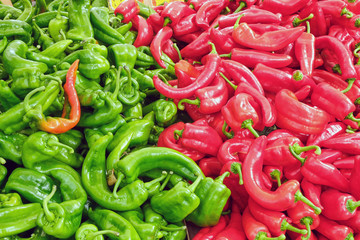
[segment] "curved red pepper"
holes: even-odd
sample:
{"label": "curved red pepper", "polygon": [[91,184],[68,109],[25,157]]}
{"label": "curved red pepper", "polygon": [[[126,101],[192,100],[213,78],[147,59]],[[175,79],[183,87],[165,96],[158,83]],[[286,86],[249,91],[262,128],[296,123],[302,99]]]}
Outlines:
{"label": "curved red pepper", "polygon": [[172,26],[172,28],[174,32],[174,36],[181,36],[187,34],[193,33],[198,31],[201,29],[196,25],[195,18],[196,20],[196,15],[195,13],[184,17],[175,25]]}
{"label": "curved red pepper", "polygon": [[237,162],[242,162],[245,158],[246,154],[248,153],[249,147],[253,142],[254,141],[253,139],[245,138],[234,137],[234,138],[228,140],[223,143],[220,147],[217,156],[218,160],[223,164],[227,164],[225,163],[230,162],[236,161]]}
{"label": "curved red pepper", "polygon": [[294,13],[300,10],[305,7],[308,3],[308,1],[306,0],[264,0],[260,2],[260,8],[265,9],[271,11],[275,11],[278,13],[284,14],[285,15],[289,15]]}
{"label": "curved red pepper", "polygon": [[235,203],[233,203],[232,206],[231,211],[230,220],[227,226],[220,232],[216,235],[215,239],[229,239],[246,240],[246,238],[242,223],[242,219],[241,212],[239,206]]}
{"label": "curved red pepper", "polygon": [[326,0],[324,1],[320,1],[319,4],[325,15],[329,15],[333,18],[342,18],[342,16],[345,18],[351,18],[353,14],[347,8],[347,3],[343,1],[339,0]]}
{"label": "curved red pepper", "polygon": [[187,3],[187,5],[188,3],[190,7],[197,11],[207,0],[190,0],[186,1]]}
{"label": "curved red pepper", "polygon": [[360,211],[356,211],[356,214],[351,218],[347,220],[343,220],[337,221],[339,223],[343,225],[345,225],[353,229],[354,232],[359,233],[360,233]]}
{"label": "curved red pepper", "polygon": [[227,215],[224,215],[220,217],[219,221],[215,226],[209,227],[205,227],[201,228],[199,232],[194,236],[193,240],[209,240],[214,239],[216,235],[224,229],[227,225],[229,221],[229,219]]}
{"label": "curved red pepper", "polygon": [[152,13],[147,19],[147,23],[152,27],[154,32],[156,33],[160,31],[163,27],[164,22],[164,18],[161,17],[159,13]]}
{"label": "curved red pepper", "polygon": [[[349,157],[341,158],[334,161],[332,164],[339,169],[348,169],[353,170],[354,166],[355,158],[357,156],[351,156]],[[354,184],[353,182],[352,184]]]}
{"label": "curved red pepper", "polygon": [[275,106],[277,113],[277,120],[276,125],[281,128],[287,129],[296,133],[313,134],[318,134],[322,132],[331,118],[330,118],[329,114],[324,111],[310,106],[298,101],[294,93],[287,89],[283,89],[276,94],[275,101]]}
{"label": "curved red pepper", "polygon": [[321,144],[324,147],[341,151],[348,154],[355,155],[359,155],[360,153],[360,132],[357,132],[353,133],[343,133],[333,137],[325,141]]}
{"label": "curved red pepper", "polygon": [[174,42],[170,39],[168,39],[162,46],[162,51],[174,62],[178,62],[179,60],[179,52],[175,49],[174,44]]}
{"label": "curved red pepper", "polygon": [[330,138],[346,132],[346,125],[340,122],[330,122],[320,134],[311,134],[308,139],[307,144],[308,145],[321,145],[322,142],[325,141]]}
{"label": "curved red pepper", "polygon": [[164,25],[167,25],[170,21],[170,25],[173,26],[177,24],[182,18],[194,13],[196,12],[192,9],[185,3],[181,1],[172,1],[174,2],[170,2],[166,5],[161,13],[161,17],[164,18]]}
{"label": "curved red pepper", "polygon": [[222,165],[216,157],[211,157],[209,158],[204,158],[200,160],[198,164],[200,168],[206,177],[214,177],[214,178],[220,175],[220,170],[221,172]]}
{"label": "curved red pepper", "polygon": [[150,47],[151,52],[153,56],[156,61],[161,67],[166,68],[166,66],[162,59],[161,60],[162,50],[162,45],[168,40],[172,37],[173,33],[172,29],[169,27],[163,27],[155,36],[152,41]]}
{"label": "curved red pepper", "polygon": [[305,197],[309,199],[312,202],[318,207],[321,209],[323,209],[323,207],[320,200],[320,197],[322,189],[321,185],[314,184],[304,178],[301,182],[301,188]]}
{"label": "curved red pepper", "polygon": [[313,18],[309,20],[311,32],[314,36],[319,36],[326,35],[328,29],[324,13],[322,9],[319,5],[319,1],[313,1],[311,4],[304,8],[298,13],[301,18],[305,18],[311,14],[313,14]]}
{"label": "curved red pepper", "polygon": [[335,221],[330,220],[324,216],[320,215],[319,217],[320,219],[320,223],[316,230],[318,232],[325,236],[327,239],[332,240],[338,240],[342,239],[347,240],[353,240],[353,231],[350,227],[336,223]]}
{"label": "curved red pepper", "polygon": [[230,35],[229,35],[218,29],[212,28],[211,27],[210,33],[210,37],[211,41],[215,44],[216,48],[221,54],[223,53],[227,53],[233,49],[234,48],[239,47],[239,46],[233,39],[230,33]]}
{"label": "curved red pepper", "polygon": [[[273,31],[275,31],[285,29],[285,27],[278,25],[262,23],[248,23],[249,27],[256,33],[258,34],[262,34],[266,32]],[[233,27],[230,28],[233,30]],[[232,31],[231,32],[232,34]]]}
{"label": "curved red pepper", "polygon": [[210,24],[221,12],[228,5],[229,1],[225,0],[209,0],[205,2],[204,2],[197,11],[196,16],[196,24],[200,27],[205,30],[209,28]]}
{"label": "curved red pepper", "polygon": [[136,47],[144,46],[148,46],[151,42],[153,38],[153,30],[150,24],[144,18],[139,15],[135,15],[131,20],[132,23],[134,28],[137,30],[137,36],[134,43],[132,44]]}
{"label": "curved red pepper", "polygon": [[127,0],[122,2],[121,2],[114,11],[115,16],[116,15],[120,14],[121,20],[122,18],[122,22],[127,23],[131,21],[129,20],[132,20],[134,16],[138,15],[140,11],[140,8],[136,0]]}

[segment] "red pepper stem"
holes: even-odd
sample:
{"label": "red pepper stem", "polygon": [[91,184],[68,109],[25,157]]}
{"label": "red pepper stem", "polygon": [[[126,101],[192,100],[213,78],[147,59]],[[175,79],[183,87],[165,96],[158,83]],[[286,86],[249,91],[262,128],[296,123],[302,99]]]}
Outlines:
{"label": "red pepper stem", "polygon": [[244,14],[241,14],[237,19],[234,25],[234,31],[239,25],[239,23],[242,16],[244,16]]}
{"label": "red pepper stem", "polygon": [[111,230],[101,230],[103,231],[99,231],[91,233],[90,232],[87,236],[86,234],[85,240],[92,240],[96,238],[96,237],[101,235],[110,234],[114,235],[118,237],[120,234],[121,233]]}
{"label": "red pepper stem", "polygon": [[352,18],[354,14],[345,7],[344,7],[341,12],[340,15],[341,16],[345,15],[347,19],[348,18]]}
{"label": "red pepper stem", "polygon": [[231,53],[227,54],[222,54],[218,56],[222,58],[223,57],[231,58],[232,54]]}
{"label": "red pepper stem", "polygon": [[239,176],[239,185],[243,185],[243,179],[242,174],[241,163],[237,162],[233,162],[231,165],[231,172],[235,174],[238,174]]}
{"label": "red pepper stem", "polygon": [[255,238],[255,240],[285,240],[286,238],[287,237],[283,234],[277,237],[267,237],[267,233],[265,232],[261,232],[262,231],[258,232],[258,233]]}
{"label": "red pepper stem", "polygon": [[176,227],[171,227],[161,226],[160,229],[164,231],[170,232],[177,231],[181,231],[186,229],[186,226]]}
{"label": "red pepper stem", "polygon": [[313,221],[314,220],[310,217],[305,217],[300,220],[303,225],[305,225],[307,231],[307,235],[306,236],[301,238],[302,240],[306,240],[310,239],[311,235],[311,225]]}
{"label": "red pepper stem", "polygon": [[348,125],[346,131],[346,133],[355,133],[357,129],[355,129]]}
{"label": "red pepper stem", "polygon": [[293,76],[292,76],[294,80],[299,81],[301,81],[303,78],[303,73],[301,71],[297,70],[293,73]]}
{"label": "red pepper stem", "polygon": [[177,140],[181,137],[184,130],[184,129],[180,130],[174,130],[174,136],[175,140]]}
{"label": "red pepper stem", "polygon": [[176,51],[178,54],[179,60],[183,60],[182,56],[181,55],[180,49],[178,47],[176,43],[174,43],[173,46]]}
{"label": "red pepper stem", "polygon": [[55,146],[60,147],[62,147],[68,150],[68,152],[72,154],[73,152],[74,154],[74,150],[73,148],[58,141],[52,138],[51,138],[47,141],[47,145],[51,146],[51,147]]}
{"label": "red pepper stem", "polygon": [[221,175],[216,178],[215,181],[215,182],[219,183],[223,183],[224,179],[230,175],[231,174],[227,171],[228,172],[225,172]]}
{"label": "red pepper stem", "polygon": [[116,79],[115,82],[116,86],[115,84],[115,89],[111,96],[112,99],[115,100],[117,99],[118,93],[120,89],[120,76],[122,68],[122,66],[119,66],[117,73]]}
{"label": "red pepper stem", "polygon": [[228,125],[224,120],[224,123],[222,127],[222,133],[229,139],[233,138],[234,136],[234,132],[227,132],[226,130]]}
{"label": "red pepper stem", "polygon": [[113,189],[113,196],[116,198],[118,198],[117,191],[119,187],[122,180],[124,179],[125,175],[121,173],[119,173],[117,177],[117,180]]}
{"label": "red pepper stem", "polygon": [[168,183],[173,174],[173,171],[169,171],[169,172],[166,177],[159,189],[159,191],[163,191],[166,186]]}
{"label": "red pepper stem", "polygon": [[302,234],[307,234],[307,230],[303,229],[300,229],[293,226],[285,219],[284,219],[281,224],[281,229],[279,230],[284,231],[288,230],[290,231],[301,234],[304,235]]}
{"label": "red pepper stem", "polygon": [[298,190],[295,194],[295,202],[300,201],[304,202],[307,205],[314,210],[314,211],[318,216],[321,212],[321,209],[315,205],[300,192],[300,190]]}
{"label": "red pepper stem", "polygon": [[153,185],[160,182],[166,178],[168,174],[166,171],[163,171],[161,176],[152,180],[148,182],[147,182],[144,184],[146,189],[150,189]]}
{"label": "red pepper stem", "polygon": [[353,233],[349,233],[345,239],[343,240],[354,240],[354,238]]}
{"label": "red pepper stem", "polygon": [[211,42],[208,42],[209,46],[210,44],[212,48],[212,52],[211,50],[210,54],[218,54],[216,48],[215,44]]}
{"label": "red pepper stem", "polygon": [[358,119],[354,117],[353,112],[349,113],[345,118],[346,119],[348,119],[355,122],[360,122],[360,119]]}
{"label": "red pepper stem", "polygon": [[222,72],[219,72],[219,75],[232,87],[235,91],[237,88],[237,86],[230,81]]}
{"label": "red pepper stem", "polygon": [[56,185],[53,185],[52,190],[49,195],[46,196],[43,201],[43,207],[44,213],[46,217],[49,222],[53,222],[55,220],[55,216],[54,213],[51,212],[48,208],[48,203],[50,200],[54,195],[56,191],[57,187]]}
{"label": "red pepper stem", "polygon": [[302,23],[307,21],[313,18],[314,16],[314,15],[312,12],[308,17],[301,19],[297,17],[295,18],[294,19],[292,23],[293,27],[297,27]]}
{"label": "red pepper stem", "polygon": [[281,174],[279,170],[276,169],[274,170],[270,173],[271,178],[275,180],[277,180],[278,187],[280,187],[282,183],[281,182],[280,176]]}
{"label": "red pepper stem", "polygon": [[37,93],[38,92],[43,91],[45,90],[45,86],[41,86],[41,87],[36,88],[31,91],[25,96],[24,101],[24,106],[25,112],[27,112],[31,110],[31,107],[29,103],[31,97]]}
{"label": "red pepper stem", "polygon": [[346,88],[340,92],[345,93],[349,91],[350,91],[356,79],[354,78],[349,78],[350,79],[347,79],[348,84],[347,88]]}
{"label": "red pepper stem", "polygon": [[358,58],[359,58],[359,54],[358,53],[360,50],[360,44],[356,44],[355,47],[354,51],[353,52],[354,56]]}
{"label": "red pepper stem", "polygon": [[301,154],[303,152],[313,150],[315,149],[315,154],[320,155],[321,153],[321,148],[319,146],[315,145],[306,146],[302,147],[297,143],[294,143],[292,146],[293,149],[296,154]]}
{"label": "red pepper stem", "polygon": [[246,2],[242,1],[241,1],[238,8],[232,13],[237,13],[241,11],[241,10],[247,6]]}
{"label": "red pepper stem", "polygon": [[178,108],[179,110],[183,110],[185,109],[185,105],[184,107],[183,103],[186,103],[199,106],[201,102],[199,98],[193,99],[195,100],[188,99],[184,98],[186,99],[181,99],[178,103]]}
{"label": "red pepper stem", "polygon": [[354,25],[356,28],[360,28],[360,18],[357,18],[355,21]]}
{"label": "red pepper stem", "polygon": [[165,17],[164,20],[163,28],[164,27],[166,27],[170,22],[171,24],[171,19],[169,17]]}
{"label": "red pepper stem", "polygon": [[306,21],[307,33],[311,34],[310,33],[310,25],[309,21]]}
{"label": "red pepper stem", "polygon": [[245,128],[249,130],[257,139],[259,136],[258,132],[254,129],[252,125],[253,125],[253,120],[251,119],[247,119],[246,121],[245,119],[241,125],[241,127],[245,129]]}
{"label": "red pepper stem", "polygon": [[333,72],[335,73],[342,74],[342,72],[339,64],[335,64],[332,69]]}
{"label": "red pepper stem", "polygon": [[349,3],[354,3],[358,0],[348,0]]}
{"label": "red pepper stem", "polygon": [[360,201],[353,201],[352,199],[348,199],[350,200],[347,200],[346,204],[346,208],[349,212],[353,213],[360,205]]}

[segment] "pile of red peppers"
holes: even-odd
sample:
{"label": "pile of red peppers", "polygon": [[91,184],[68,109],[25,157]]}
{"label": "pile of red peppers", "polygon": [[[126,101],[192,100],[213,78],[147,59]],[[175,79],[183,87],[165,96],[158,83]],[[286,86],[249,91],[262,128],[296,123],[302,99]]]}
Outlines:
{"label": "pile of red peppers", "polygon": [[360,114],[359,104],[360,100],[360,0],[347,0],[188,0],[171,2],[154,8],[154,12],[145,21],[134,11],[132,21],[139,31],[138,46],[150,44],[151,53],[160,66],[166,68],[162,53],[174,60],[177,79],[165,82],[160,74],[153,77],[155,88],[166,98],[172,100],[191,117],[192,122],[178,122],[166,128],[159,137],[158,146],[172,148],[185,154],[197,162],[206,176],[215,178],[227,171],[231,174],[223,181],[231,191],[231,198],[224,210],[224,214],[215,226],[203,226],[193,240],[218,239],[326,239],[341,240],[360,239],[360,211],[356,210],[360,203],[360,134],[359,130]]}

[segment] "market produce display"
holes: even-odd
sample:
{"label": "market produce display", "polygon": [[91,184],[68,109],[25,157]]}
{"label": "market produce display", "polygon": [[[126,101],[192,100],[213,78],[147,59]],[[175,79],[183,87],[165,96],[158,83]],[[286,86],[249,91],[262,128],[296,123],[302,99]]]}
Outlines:
{"label": "market produce display", "polygon": [[188,226],[195,226],[200,229],[191,239],[198,240],[325,239],[342,240],[360,239],[360,163],[359,110],[360,88],[360,1],[330,0],[242,0],[205,0],[171,1],[152,8],[137,0],[124,0],[113,11],[107,0],[13,0],[13,6],[0,4],[0,202],[0,239],[122,239],[141,240],[146,239],[183,240],[188,238]]}

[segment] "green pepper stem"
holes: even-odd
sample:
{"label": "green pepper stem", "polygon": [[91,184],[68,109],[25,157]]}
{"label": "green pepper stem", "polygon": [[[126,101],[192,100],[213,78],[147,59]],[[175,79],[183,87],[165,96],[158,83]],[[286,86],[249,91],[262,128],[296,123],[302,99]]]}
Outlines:
{"label": "green pepper stem", "polygon": [[173,46],[177,53],[180,61],[181,60],[183,59],[181,55],[180,49],[178,47],[176,43],[174,43]]}
{"label": "green pepper stem", "polygon": [[211,47],[212,49],[210,53],[211,54],[218,54],[216,48],[215,44],[209,41],[208,43]]}
{"label": "green pepper stem", "polygon": [[92,240],[96,238],[96,237],[101,235],[110,234],[114,235],[118,237],[120,234],[120,233],[115,231],[109,230],[104,230],[100,231],[94,232],[88,234],[85,238],[85,240]]}
{"label": "green pepper stem", "polygon": [[237,19],[234,25],[234,29],[233,27],[234,31],[239,25],[241,17],[245,15],[246,14],[241,14]]}
{"label": "green pepper stem", "polygon": [[11,13],[7,13],[3,19],[4,20],[9,20],[12,16],[12,14]]}
{"label": "green pepper stem", "polygon": [[235,91],[237,88],[237,86],[230,81],[222,72],[219,72],[219,75],[232,87]]}
{"label": "green pepper stem", "polygon": [[234,137],[234,133],[233,131],[229,132],[226,131],[227,126],[228,126],[226,122],[224,120],[224,123],[222,127],[222,133],[229,139],[233,138]]}
{"label": "green pepper stem", "polygon": [[302,147],[297,143],[295,143],[292,145],[293,151],[297,154],[301,154],[303,152],[313,150],[315,149],[315,154],[320,155],[321,153],[321,148],[319,146],[315,145],[306,146]]}
{"label": "green pepper stem", "polygon": [[231,165],[231,169],[230,169],[232,173],[240,175],[239,176],[239,185],[243,185],[242,169],[242,166],[240,162],[233,162]]}
{"label": "green pepper stem", "polygon": [[0,164],[2,165],[6,164],[6,160],[4,158],[0,157]]}
{"label": "green pepper stem", "polygon": [[51,212],[48,208],[48,203],[50,200],[54,195],[57,189],[57,186],[55,185],[53,185],[52,190],[49,195],[46,196],[43,201],[43,207],[44,213],[46,217],[46,219],[50,222],[54,221],[55,219],[55,214]]}
{"label": "green pepper stem", "polygon": [[357,29],[358,28],[360,27],[360,18],[357,18],[354,23],[354,25]]}
{"label": "green pepper stem", "polygon": [[203,178],[202,176],[198,176],[196,180],[188,187],[186,188],[189,190],[192,192],[193,192],[195,191],[197,187],[200,183]]}
{"label": "green pepper stem", "polygon": [[230,53],[226,54],[222,54],[218,56],[222,58],[223,57],[231,58],[232,54]]}
{"label": "green pepper stem", "polygon": [[344,240],[354,240],[354,238],[353,233],[349,233]]}
{"label": "green pepper stem", "polygon": [[339,64],[335,64],[332,69],[333,72],[335,73],[342,74],[342,72]]}
{"label": "green pepper stem", "polygon": [[145,183],[145,188],[148,189],[150,188],[155,184],[162,181],[163,180],[167,177],[168,173],[165,171],[163,171],[162,174],[163,175],[150,181]]}
{"label": "green pepper stem", "polygon": [[124,91],[126,94],[130,94],[131,93],[132,85],[131,71],[130,70],[128,67],[129,66],[124,66],[124,68],[127,74],[127,79],[128,77],[126,85],[124,89]]}
{"label": "green pepper stem", "polygon": [[313,18],[314,16],[315,15],[311,13],[310,15],[305,18],[301,19],[297,17],[294,19],[292,23],[293,27],[297,27],[298,26],[302,23],[307,21]]}
{"label": "green pepper stem", "polygon": [[177,140],[181,137],[184,130],[184,129],[180,130],[174,130],[174,136],[175,140]]}
{"label": "green pepper stem", "polygon": [[31,110],[31,107],[29,102],[32,96],[36,94],[38,92],[43,91],[45,90],[45,86],[41,86],[41,87],[36,88],[29,92],[25,97],[23,103],[24,101],[24,106],[25,112],[27,112]]}
{"label": "green pepper stem", "polygon": [[292,76],[295,81],[299,81],[303,80],[303,76],[304,77],[302,72],[298,70],[296,70],[293,74],[293,76]]}
{"label": "green pepper stem", "polygon": [[349,19],[353,17],[354,14],[345,7],[344,7],[341,12],[340,15],[341,16],[345,15],[347,19],[348,17]]}
{"label": "green pepper stem", "polygon": [[175,66],[175,63],[171,62],[165,57],[163,56],[165,55],[161,55],[160,59],[169,65],[173,67]]}
{"label": "green pepper stem", "polygon": [[310,25],[309,21],[306,21],[307,33],[311,33],[310,30]]}
{"label": "green pepper stem", "polygon": [[195,100],[188,99],[184,98],[186,99],[181,99],[178,103],[178,109],[181,110],[185,110],[185,105],[184,107],[183,103],[186,103],[199,106],[201,102],[199,98],[193,99]]}
{"label": "green pepper stem", "polygon": [[118,173],[117,180],[113,189],[113,194],[114,198],[118,198],[117,191],[122,181],[125,177],[126,176],[122,173]]}
{"label": "green pepper stem", "polygon": [[242,1],[241,1],[238,8],[233,12],[236,13],[240,12],[243,8],[247,6],[246,2]]}
{"label": "green pepper stem", "polygon": [[163,191],[166,186],[168,183],[173,174],[173,171],[169,171],[169,172],[161,186],[160,185],[159,191]]}
{"label": "green pepper stem", "polygon": [[179,231],[186,230],[186,226],[175,227],[171,227],[161,226],[160,227],[161,230],[170,232],[173,231]]}
{"label": "green pepper stem", "polygon": [[119,69],[118,67],[115,83],[115,89],[111,96],[111,99],[116,100],[120,89],[120,78],[122,67],[123,66],[119,66]]}
{"label": "green pepper stem", "polygon": [[276,169],[270,173],[271,178],[277,181],[278,187],[280,187],[282,183],[281,182],[280,176],[281,174],[279,170],[277,169]]}
{"label": "green pepper stem", "polygon": [[300,201],[304,202],[306,204],[313,209],[316,214],[319,215],[321,213],[321,209],[315,205],[300,192],[300,190],[298,190],[295,194],[295,202]]}
{"label": "green pepper stem", "polygon": [[289,150],[294,157],[301,162],[301,166],[302,165],[305,163],[306,159],[307,158],[300,157],[300,155],[296,153],[291,145],[289,145]]}
{"label": "green pepper stem", "polygon": [[215,182],[222,183],[223,183],[223,182],[225,178],[230,176],[230,173],[227,171],[222,174],[223,175],[218,176],[215,180]]}
{"label": "green pepper stem", "polygon": [[169,17],[165,17],[163,27],[167,26],[168,24],[172,22],[170,18]]}
{"label": "green pepper stem", "polygon": [[349,3],[354,3],[358,0],[348,0]]}
{"label": "green pepper stem", "polygon": [[360,57],[358,53],[360,50],[360,44],[356,44],[355,47],[354,52],[353,50],[353,55],[358,58]]}
{"label": "green pepper stem", "polygon": [[253,120],[251,119],[247,119],[246,121],[245,119],[241,125],[242,128],[247,129],[257,138],[259,137],[259,136],[258,132],[254,129],[252,125],[253,125]]}
{"label": "green pepper stem", "polygon": [[356,129],[355,129],[348,125],[346,131],[348,133],[354,133],[358,130]]}
{"label": "green pepper stem", "polygon": [[355,122],[360,122],[360,119],[354,117],[353,112],[349,113],[345,118],[345,119],[349,119]]}
{"label": "green pepper stem", "polygon": [[281,236],[275,237],[267,237],[267,233],[265,232],[259,231],[255,238],[255,240],[285,240],[286,238],[287,237],[283,234],[279,235]]}
{"label": "green pepper stem", "polygon": [[284,231],[288,230],[290,231],[301,234],[307,234],[307,230],[303,229],[300,229],[291,225],[286,219],[284,219],[281,224],[281,229],[279,230]]}
{"label": "green pepper stem", "polygon": [[74,149],[71,147],[60,142],[59,141],[52,138],[51,138],[47,141],[47,145],[52,146],[50,147],[58,146],[56,147],[61,147],[67,149],[69,153],[72,153],[70,154],[74,153]]}
{"label": "green pepper stem", "polygon": [[345,89],[340,92],[345,93],[346,93],[351,90],[352,87],[356,79],[354,78],[349,78],[348,80],[347,78],[348,85]]}
{"label": "green pepper stem", "polygon": [[303,236],[302,235],[301,240],[306,240],[310,239],[311,235],[311,226],[309,226],[313,223],[313,219],[310,217],[305,217],[301,219],[301,222],[304,226],[305,225],[307,231],[307,235],[305,237]]}
{"label": "green pepper stem", "polygon": [[346,208],[349,212],[353,213],[360,205],[360,201],[354,201],[351,199],[350,199],[346,201]]}

